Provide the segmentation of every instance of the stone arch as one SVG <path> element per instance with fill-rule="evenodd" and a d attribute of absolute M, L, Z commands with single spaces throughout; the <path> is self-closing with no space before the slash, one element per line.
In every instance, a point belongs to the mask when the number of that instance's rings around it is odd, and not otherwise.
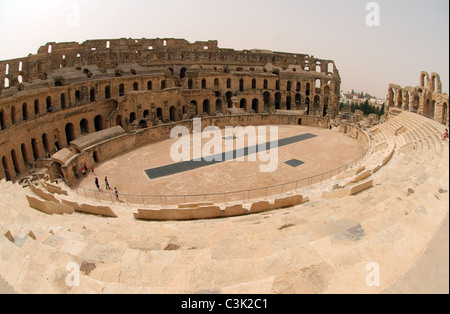
<path fill-rule="evenodd" d="M 125 96 L 125 88 L 124 84 L 120 84 L 119 87 L 119 97 Z"/>
<path fill-rule="evenodd" d="M 36 140 L 33 137 L 31 140 L 31 144 L 34 160 L 36 160 L 40 158 L 39 150 L 38 149 Z"/>
<path fill-rule="evenodd" d="M 22 106 L 22 120 L 25 121 L 28 119 L 28 107 L 27 103 L 23 103 Z"/>
<path fill-rule="evenodd" d="M 161 121 L 163 121 L 163 112 L 162 108 L 157 108 L 156 113 L 157 118 Z"/>
<path fill-rule="evenodd" d="M 129 122 L 130 124 L 134 123 L 135 120 L 136 122 L 137 116 L 136 118 L 136 114 L 135 112 L 131 112 L 129 116 Z"/>
<path fill-rule="evenodd" d="M 88 134 L 89 132 L 89 127 L 87 119 L 82 119 L 80 122 L 80 134 L 83 135 Z"/>
<path fill-rule="evenodd" d="M 275 109 L 277 110 L 281 109 L 281 93 L 277 92 L 275 95 Z"/>
<path fill-rule="evenodd" d="M 268 113 L 270 112 L 270 102 L 271 96 L 269 92 L 264 92 L 263 95 L 264 111 Z"/>
<path fill-rule="evenodd" d="M 171 106 L 169 111 L 170 115 L 170 121 L 176 122 L 177 120 L 178 122 L 177 115 L 177 110 L 175 106 Z"/>
<path fill-rule="evenodd" d="M 5 177 L 8 181 L 12 180 L 12 175 L 9 168 L 8 162 L 5 156 L 2 156 L 2 165 Z"/>
<path fill-rule="evenodd" d="M 75 134 L 75 132 L 74 127 L 72 123 L 67 123 L 65 127 L 65 132 L 66 136 L 67 146 L 70 146 L 70 142 L 76 139 Z"/>
<path fill-rule="evenodd" d="M 447 125 L 448 117 L 448 103 L 446 102 L 444 102 L 442 106 L 441 119 L 440 123 L 446 125 Z"/>
<path fill-rule="evenodd" d="M 42 144 L 44 151 L 44 152 L 46 155 L 50 153 L 48 138 L 47 134 L 45 133 L 43 134 L 42 135 Z"/>
<path fill-rule="evenodd" d="M 123 127 L 122 118 L 122 116 L 121 115 L 117 115 L 116 120 L 116 126 L 119 126 Z"/>
<path fill-rule="evenodd" d="M 4 113 L 3 109 L 0 109 L 0 130 L 2 130 L 6 128 L 5 121 Z"/>
<path fill-rule="evenodd" d="M 208 99 L 205 99 L 203 102 L 203 110 L 202 114 L 204 115 L 206 113 L 208 115 L 212 114 L 211 113 L 210 103 Z"/>
<path fill-rule="evenodd" d="M 11 124 L 15 124 L 16 122 L 15 107 L 16 106 L 11 106 L 10 112 L 11 114 Z"/>
<path fill-rule="evenodd" d="M 286 99 L 286 109 L 288 110 L 292 110 L 292 98 L 291 96 L 287 96 Z"/>
<path fill-rule="evenodd" d="M 420 86 L 424 88 L 428 88 L 429 82 L 429 76 L 427 72 L 421 72 L 420 79 Z"/>
<path fill-rule="evenodd" d="M 103 118 L 101 115 L 97 115 L 94 119 L 94 122 L 95 132 L 98 132 L 104 129 L 104 125 Z"/>
<path fill-rule="evenodd" d="M 224 113 L 223 112 L 222 100 L 221 99 L 217 99 L 216 102 L 216 112 L 220 113 Z"/>
<path fill-rule="evenodd" d="M 252 101 L 252 109 L 255 113 L 259 113 L 259 100 L 256 98 L 255 97 Z"/>
<path fill-rule="evenodd" d="M 21 153 L 24 165 L 24 166 L 26 169 L 29 165 L 30 159 L 29 161 L 28 152 L 26 146 L 23 142 L 21 145 Z"/>
<path fill-rule="evenodd" d="M 244 110 L 245 111 L 247 111 L 247 100 L 244 98 L 243 97 L 240 101 L 240 108 Z"/>
<path fill-rule="evenodd" d="M 13 166 L 14 172 L 15 170 L 16 175 L 21 173 L 21 170 L 18 161 L 16 153 L 14 149 L 12 150 L 11 151 L 11 155 Z"/>

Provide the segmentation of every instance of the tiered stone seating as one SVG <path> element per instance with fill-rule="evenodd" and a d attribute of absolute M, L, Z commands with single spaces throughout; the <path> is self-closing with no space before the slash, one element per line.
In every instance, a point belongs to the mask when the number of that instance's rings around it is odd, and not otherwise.
<path fill-rule="evenodd" d="M 401 136 L 416 143 L 415 149 L 401 153 L 395 151 L 390 161 L 369 177 L 374 182 L 370 188 L 354 195 L 331 199 L 314 199 L 292 207 L 250 215 L 210 220 L 160 222 L 135 220 L 129 206 L 119 204 L 110 206 L 118 218 L 101 217 L 76 213 L 69 216 L 49 215 L 30 209 L 25 197 L 31 190 L 5 181 L 0 182 L 0 249 L 1 255 L 0 274 L 17 292 L 24 293 L 379 293 L 392 284 L 421 254 L 448 213 L 449 148 L 440 139 L 441 126 L 430 123 L 425 118 L 404 112 L 378 127 L 380 131 L 375 134 L 376 140 L 386 140 L 391 150 L 399 139 L 394 135 L 396 122 L 404 125 L 408 131 Z M 368 274 L 365 266 L 375 262 L 381 267 L 382 278 L 380 287 L 369 287 L 365 281 Z M 65 284 L 70 272 L 70 262 L 81 266 L 80 285 L 73 287 Z M 388 147 L 368 157 L 364 162 L 371 163 L 382 159 L 392 152 Z M 65 199 L 82 205 L 84 199 L 69 190 L 67 195 L 54 195 L 59 200 Z M 304 190 L 306 199 L 316 189 L 324 188 L 320 185 Z"/>

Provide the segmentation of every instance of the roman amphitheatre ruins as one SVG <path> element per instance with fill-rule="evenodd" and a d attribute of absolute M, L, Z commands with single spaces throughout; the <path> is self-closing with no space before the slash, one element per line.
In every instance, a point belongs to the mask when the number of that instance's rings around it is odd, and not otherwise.
<path fill-rule="evenodd" d="M 228 293 L 262 294 L 313 293 L 380 293 L 386 291 L 415 264 L 448 216 L 449 162 L 448 141 L 441 140 L 448 123 L 448 94 L 443 93 L 439 74 L 421 72 L 418 87 L 387 86 L 387 113 L 381 117 L 339 112 L 341 79 L 336 63 L 306 54 L 277 52 L 258 49 L 241 51 L 219 48 L 217 41 L 188 42 L 182 39 L 117 39 L 113 40 L 90 40 L 83 43 L 48 43 L 29 56 L 0 62 L 0 278 L 16 293 L 148 293 L 155 294 Z M 219 131 L 224 150 L 228 147 L 236 153 L 238 143 L 246 143 L 246 158 L 215 163 L 173 162 L 169 151 L 177 140 L 169 135 L 176 126 L 190 131 L 191 150 L 209 144 L 206 137 L 195 144 L 195 121 L 201 121 L 201 128 L 212 127 Z M 277 169 L 269 174 L 257 170 L 265 162 L 251 159 L 250 129 L 267 130 L 276 126 L 278 138 Z M 378 284 L 368 284 L 368 265 L 379 265 L 380 278 Z M 70 285 L 67 279 L 74 269 L 67 265 L 79 265 L 79 282 Z M 242 128 L 247 131 L 243 136 L 226 134 L 226 127 Z M 119 191 L 118 197 L 105 187 L 104 177 Z M 268 133 L 261 139 L 270 144 L 272 140 Z M 273 151 L 269 144 L 260 152 Z M 100 190 L 93 184 L 98 177 Z"/>

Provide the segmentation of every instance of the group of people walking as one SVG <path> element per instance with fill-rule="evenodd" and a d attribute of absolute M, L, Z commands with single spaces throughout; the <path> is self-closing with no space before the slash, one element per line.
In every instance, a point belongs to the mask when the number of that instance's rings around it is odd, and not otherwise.
<path fill-rule="evenodd" d="M 84 177 L 87 177 L 88 169 L 86 164 L 85 163 L 82 169 L 82 173 Z M 106 176 L 104 180 L 105 180 L 105 186 L 106 190 L 111 190 L 110 184 L 109 184 L 107 176 Z M 95 181 L 94 181 L 96 186 L 99 191 L 101 190 L 99 181 L 98 177 L 95 177 Z M 115 186 L 114 191 L 113 191 L 117 201 L 119 201 L 119 193 L 116 187 Z M 92 175 L 96 175 L 95 172 L 94 167 L 91 167 L 91 173 Z"/>

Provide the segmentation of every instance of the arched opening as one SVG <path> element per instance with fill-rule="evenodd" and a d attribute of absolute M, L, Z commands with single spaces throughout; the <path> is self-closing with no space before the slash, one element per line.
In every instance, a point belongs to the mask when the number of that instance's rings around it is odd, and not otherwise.
<path fill-rule="evenodd" d="M 403 102 L 403 94 L 402 90 L 400 90 L 398 91 L 397 100 L 397 106 L 398 108 L 402 108 Z"/>
<path fill-rule="evenodd" d="M 11 152 L 11 156 L 13 164 L 13 168 L 16 174 L 16 175 L 21 173 L 21 172 L 17 158 L 15 150 L 12 150 Z"/>
<path fill-rule="evenodd" d="M 289 91 L 291 91 L 291 87 L 292 83 L 289 81 L 288 80 L 286 90 Z"/>
<path fill-rule="evenodd" d="M 240 104 L 240 108 L 244 110 L 245 111 L 247 111 L 247 101 L 244 97 L 242 100 L 241 98 Z"/>
<path fill-rule="evenodd" d="M 314 98 L 314 111 L 317 112 L 319 110 L 320 106 L 320 96 L 316 95 Z"/>
<path fill-rule="evenodd" d="M 202 89 L 206 89 L 207 88 L 206 79 L 202 79 L 201 84 Z"/>
<path fill-rule="evenodd" d="M 22 108 L 22 120 L 24 121 L 28 119 L 28 112 L 27 103 L 23 103 Z"/>
<path fill-rule="evenodd" d="M 97 115 L 94 119 L 95 132 L 98 132 L 104 129 L 103 119 L 101 115 Z"/>
<path fill-rule="evenodd" d="M 252 100 L 252 109 L 255 113 L 259 113 L 259 100 L 255 98 L 255 99 Z"/>
<path fill-rule="evenodd" d="M 444 102 L 442 107 L 441 124 L 447 125 L 448 117 L 448 104 Z"/>
<path fill-rule="evenodd" d="M 263 94 L 264 110 L 265 112 L 269 113 L 270 111 L 270 93 L 268 92 L 264 92 Z"/>
<path fill-rule="evenodd" d="M 95 100 L 95 90 L 93 87 L 90 91 L 90 102 L 95 102 L 96 98 Z"/>
<path fill-rule="evenodd" d="M 292 110 L 292 107 L 291 98 L 292 100 L 291 96 L 287 96 L 286 99 L 286 109 L 288 110 Z"/>
<path fill-rule="evenodd" d="M 120 115 L 119 114 L 116 118 L 116 126 L 120 126 L 123 127 L 122 120 L 122 116 Z"/>
<path fill-rule="evenodd" d="M 161 83 L 161 90 L 167 89 L 166 88 L 166 80 L 162 80 Z"/>
<path fill-rule="evenodd" d="M 66 107 L 66 98 L 64 93 L 63 92 L 60 96 L 60 103 L 61 109 L 67 108 Z"/>
<path fill-rule="evenodd" d="M 229 77 L 227 80 L 227 88 L 232 88 L 232 81 Z"/>
<path fill-rule="evenodd" d="M 189 107 L 190 113 L 191 113 L 195 116 L 198 116 L 198 105 L 197 101 L 194 100 L 190 102 L 190 109 Z"/>
<path fill-rule="evenodd" d="M 310 96 L 311 90 L 311 85 L 312 84 L 308 83 L 306 85 L 306 96 Z"/>
<path fill-rule="evenodd" d="M 412 110 L 413 112 L 417 113 L 418 109 L 419 111 L 420 102 L 420 98 L 418 94 L 415 94 L 413 99 Z"/>
<path fill-rule="evenodd" d="M 244 79 L 241 78 L 239 82 L 239 91 L 242 92 L 244 91 Z"/>
<path fill-rule="evenodd" d="M 148 116 L 149 118 L 150 112 L 149 110 L 145 110 L 143 113 L 143 117 L 145 120 Z"/>
<path fill-rule="evenodd" d="M 24 163 L 24 167 L 27 168 L 29 165 L 30 160 L 29 159 L 27 149 L 24 143 L 22 143 L 21 146 L 21 150 L 22 158 Z"/>
<path fill-rule="evenodd" d="M 221 113 L 223 113 L 222 101 L 221 99 L 217 99 L 216 102 L 216 112 Z"/>
<path fill-rule="evenodd" d="M 156 111 L 157 116 L 157 120 L 158 119 L 161 121 L 163 121 L 163 112 L 162 108 L 157 108 L 157 113 Z"/>
<path fill-rule="evenodd" d="M 46 156 L 50 153 L 49 149 L 48 140 L 47 134 L 44 133 L 42 136 L 42 143 L 44 151 Z"/>
<path fill-rule="evenodd" d="M 36 140 L 33 138 L 31 141 L 31 145 L 33 153 L 34 160 L 36 160 L 40 158 Z"/>
<path fill-rule="evenodd" d="M 275 88 L 276 90 L 280 90 L 280 80 L 276 80 L 276 82 L 275 86 L 276 84 Z"/>
<path fill-rule="evenodd" d="M 169 112 L 170 110 L 170 121 L 176 122 L 178 120 L 177 117 L 177 111 L 175 107 L 173 106 L 171 106 Z"/>
<path fill-rule="evenodd" d="M 431 90 L 432 92 L 436 92 L 437 90 L 437 79 L 436 75 L 432 75 L 431 80 Z"/>
<path fill-rule="evenodd" d="M 111 97 L 111 89 L 109 85 L 105 87 L 105 99 L 110 99 Z"/>
<path fill-rule="evenodd" d="M 252 79 L 252 89 L 256 89 L 256 79 Z"/>
<path fill-rule="evenodd" d="M 334 72 L 334 64 L 332 63 L 328 63 L 327 69 L 328 73 L 329 74 L 333 74 Z"/>
<path fill-rule="evenodd" d="M 8 166 L 7 160 L 5 156 L 3 156 L 2 159 L 2 165 L 6 180 L 10 181 L 12 180 L 12 176 Z"/>
<path fill-rule="evenodd" d="M 305 101 L 305 105 L 307 108 L 307 115 L 310 115 L 310 98 L 308 97 L 306 97 Z"/>
<path fill-rule="evenodd" d="M 421 76 L 420 81 L 420 86 L 424 88 L 428 87 L 426 86 L 427 84 L 427 76 L 424 72 Z"/>
<path fill-rule="evenodd" d="M 34 102 L 34 111 L 35 115 L 39 115 L 40 113 L 39 102 L 40 101 L 36 99 Z"/>
<path fill-rule="evenodd" d="M 125 88 L 124 84 L 120 84 L 119 87 L 119 97 L 121 97 L 125 95 Z"/>
<path fill-rule="evenodd" d="M 298 92 L 295 96 L 295 104 L 298 110 L 299 109 L 301 108 L 301 96 Z"/>
<path fill-rule="evenodd" d="M 214 87 L 215 89 L 219 89 L 219 80 L 220 79 L 216 78 L 214 80 Z"/>
<path fill-rule="evenodd" d="M 190 79 L 188 81 L 188 89 L 193 89 L 193 81 L 194 80 Z"/>
<path fill-rule="evenodd" d="M 137 113 L 134 112 L 130 113 L 129 119 L 129 123 L 132 124 L 136 119 L 136 114 Z"/>
<path fill-rule="evenodd" d="M 133 91 L 138 91 L 139 90 L 139 86 L 138 82 L 134 82 L 133 85 Z"/>
<path fill-rule="evenodd" d="M 276 93 L 275 96 L 275 109 L 277 110 L 281 109 L 281 93 Z"/>
<path fill-rule="evenodd" d="M 301 91 L 301 83 L 299 82 L 297 82 L 296 87 L 296 91 L 299 92 Z"/>
<path fill-rule="evenodd" d="M 15 111 L 15 107 L 13 105 L 11 108 L 11 123 L 14 124 L 16 123 Z"/>
<path fill-rule="evenodd" d="M 298 125 L 302 125 L 302 120 L 300 117 L 298 120 Z"/>
<path fill-rule="evenodd" d="M 204 100 L 203 103 L 203 114 L 207 113 L 205 114 L 210 115 L 210 104 L 209 100 Z"/>
<path fill-rule="evenodd" d="M 51 112 L 52 110 L 52 100 L 50 96 L 48 96 L 46 100 L 46 106 L 47 112 Z"/>
<path fill-rule="evenodd" d="M 81 135 L 84 135 L 89 133 L 88 121 L 86 119 L 82 119 L 80 122 L 80 131 Z"/>
<path fill-rule="evenodd" d="M 75 140 L 75 134 L 74 127 L 72 123 L 67 123 L 65 127 L 65 132 L 66 136 L 67 146 L 70 146 L 70 142 L 74 140 Z"/>
<path fill-rule="evenodd" d="M 230 91 L 226 93 L 226 99 L 228 108 L 233 108 L 233 104 L 232 97 L 233 95 L 231 91 Z"/>
<path fill-rule="evenodd" d="M 2 130 L 6 127 L 5 125 L 4 114 L 3 109 L 1 109 L 0 112 L 0 130 Z"/>
<path fill-rule="evenodd" d="M 99 161 L 98 156 L 96 151 L 94 151 L 93 154 L 92 158 L 93 158 L 94 163 L 98 163 Z"/>
<path fill-rule="evenodd" d="M 152 82 L 153 81 L 148 81 L 147 84 L 147 90 L 151 91 L 153 88 L 153 86 L 151 85 L 153 85 Z"/>
<path fill-rule="evenodd" d="M 182 69 L 181 67 L 180 74 L 180 79 L 184 79 L 186 76 L 186 72 L 187 70 L 184 66 Z"/>
<path fill-rule="evenodd" d="M 268 81 L 266 78 L 263 83 L 263 89 L 268 89 Z"/>
<path fill-rule="evenodd" d="M 326 103 L 323 107 L 323 115 L 321 116 L 326 117 L 328 113 L 328 106 Z"/>
<path fill-rule="evenodd" d="M 404 100 L 403 109 L 405 110 L 409 110 L 410 108 L 410 92 L 408 91 L 406 91 L 404 98 L 405 102 Z"/>

